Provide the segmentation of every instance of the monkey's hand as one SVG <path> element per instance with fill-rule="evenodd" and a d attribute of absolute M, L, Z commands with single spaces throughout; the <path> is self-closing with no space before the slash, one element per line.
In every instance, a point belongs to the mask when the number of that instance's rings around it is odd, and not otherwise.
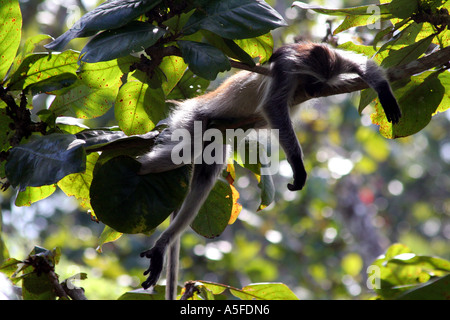
<path fill-rule="evenodd" d="M 294 191 L 301 190 L 304 186 L 306 182 L 307 176 L 307 174 L 303 166 L 300 166 L 302 167 L 298 170 L 294 171 L 294 183 L 292 184 L 288 184 L 287 186 L 290 191 Z"/>
<path fill-rule="evenodd" d="M 156 246 L 151 249 L 143 252 L 139 255 L 150 259 L 150 265 L 148 269 L 144 272 L 144 276 L 145 275 L 149 274 L 147 280 L 142 283 L 142 288 L 147 289 L 152 286 L 155 286 L 161 274 L 163 268 L 164 256 L 164 249 L 158 246 Z"/>

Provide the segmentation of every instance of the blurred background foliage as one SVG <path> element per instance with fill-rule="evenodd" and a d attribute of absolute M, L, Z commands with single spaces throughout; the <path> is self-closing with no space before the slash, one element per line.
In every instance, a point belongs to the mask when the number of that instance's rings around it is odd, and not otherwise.
<path fill-rule="evenodd" d="M 254 178 L 242 172 L 236 184 L 243 209 L 238 219 L 218 239 L 206 240 L 189 231 L 182 237 L 180 280 L 202 279 L 240 287 L 257 282 L 283 282 L 301 299 L 365 299 L 373 296 L 373 292 L 366 287 L 367 267 L 392 244 L 398 242 L 406 244 L 414 253 L 450 259 L 450 199 L 447 194 L 450 189 L 450 112 L 436 114 L 427 128 L 411 137 L 394 140 L 384 139 L 370 120 L 371 107 L 359 115 L 357 109 L 359 94 L 354 93 L 311 101 L 305 104 L 295 119 L 309 177 L 306 188 L 300 192 L 289 192 L 285 186 L 291 180 L 288 162 L 282 162 L 280 174 L 274 177 L 277 192 L 274 204 L 258 213 L 258 189 Z M 59 192 L 28 207 L 16 207 L 14 189 L 0 194 L 3 240 L 5 244 L 2 259 L 9 256 L 22 259 L 37 245 L 51 249 L 58 246 L 62 248 L 62 258 L 56 270 L 62 279 L 79 272 L 86 272 L 89 279 L 80 283 L 89 299 L 116 299 L 126 291 L 140 286 L 148 261 L 139 257 L 139 253 L 149 247 L 157 236 L 127 235 L 98 249 L 98 238 L 104 226 L 93 222 L 88 214 L 80 210 L 75 200 Z M 55 37 L 67 30 L 81 15 L 97 6 L 102 0 L 22 0 L 21 5 L 24 21 L 23 40 L 39 34 L 49 34 Z M 292 1 L 275 0 L 267 2 L 283 15 L 291 26 L 273 32 L 276 46 L 291 42 L 297 37 L 320 42 L 326 35 L 328 26 L 338 26 L 338 21 L 327 21 L 327 16 L 289 8 Z M 370 44 L 376 31 L 365 28 L 354 28 L 336 38 L 338 44 L 350 40 L 356 43 Z M 320 0 L 315 2 L 328 7 L 347 7 L 372 3 L 374 0 Z M 114 114 L 110 112 L 100 118 L 89 120 L 90 127 L 113 125 Z M 49 96 L 43 95 L 33 99 L 33 114 L 49 105 Z M 69 44 L 74 50 L 80 50 L 88 39 L 76 39 Z M 223 80 L 224 74 L 212 86 Z M 167 227 L 167 221 L 157 232 Z"/>

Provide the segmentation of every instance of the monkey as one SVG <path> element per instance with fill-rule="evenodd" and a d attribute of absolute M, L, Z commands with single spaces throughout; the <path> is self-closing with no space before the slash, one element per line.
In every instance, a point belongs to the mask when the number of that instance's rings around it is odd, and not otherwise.
<path fill-rule="evenodd" d="M 154 148 L 137 159 L 141 164 L 139 175 L 170 170 L 184 164 L 174 164 L 171 159 L 171 153 L 177 142 L 170 139 L 171 133 L 178 128 L 187 129 L 193 137 L 194 121 L 201 121 L 203 131 L 215 120 L 234 118 L 243 119 L 260 119 L 253 125 L 256 129 L 266 127 L 279 130 L 279 142 L 293 171 L 293 182 L 286 186 L 291 191 L 301 190 L 305 185 L 307 178 L 307 173 L 304 166 L 302 149 L 294 131 L 290 115 L 295 107 L 292 102 L 295 96 L 302 93 L 311 98 L 319 96 L 327 88 L 341 84 L 348 79 L 348 74 L 356 74 L 370 87 L 375 90 L 377 94 L 388 121 L 396 125 L 401 117 L 401 111 L 383 69 L 372 60 L 358 54 L 333 48 L 326 44 L 305 42 L 285 45 L 274 51 L 269 61 L 269 76 L 247 71 L 241 71 L 230 77 L 214 91 L 178 103 L 169 116 L 167 129 L 162 131 Z M 222 163 L 205 164 L 194 161 L 189 189 L 185 198 L 168 228 L 162 233 L 151 249 L 141 253 L 142 257 L 150 258 L 150 265 L 144 274 L 149 276 L 142 286 L 148 288 L 156 284 L 163 268 L 165 253 L 172 244 L 178 245 L 180 235 L 193 221 L 226 163 L 227 148 L 224 144 L 224 158 Z M 166 298 L 174 298 L 175 285 L 167 278 Z M 197 151 L 193 158 L 200 156 Z M 179 268 L 175 264 L 170 268 Z"/>

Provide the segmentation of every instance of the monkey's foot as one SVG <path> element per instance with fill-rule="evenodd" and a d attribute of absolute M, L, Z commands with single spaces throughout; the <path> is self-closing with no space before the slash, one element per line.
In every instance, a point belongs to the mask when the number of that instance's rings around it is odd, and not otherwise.
<path fill-rule="evenodd" d="M 145 275 L 149 274 L 147 280 L 142 283 L 142 288 L 147 289 L 152 286 L 155 286 L 161 274 L 163 268 L 164 256 L 164 251 L 157 247 L 152 248 L 152 249 L 145 251 L 140 254 L 141 257 L 145 257 L 150 259 L 150 265 L 148 269 L 144 272 L 144 276 Z"/>

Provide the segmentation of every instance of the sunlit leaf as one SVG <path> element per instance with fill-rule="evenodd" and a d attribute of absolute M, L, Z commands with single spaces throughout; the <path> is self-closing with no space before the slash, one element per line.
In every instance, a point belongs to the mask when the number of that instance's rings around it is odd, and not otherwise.
<path fill-rule="evenodd" d="M 13 62 L 20 44 L 22 29 L 22 17 L 18 0 L 0 0 L 0 18 L 1 16 L 0 25 L 0 82 L 2 82 Z"/>
<path fill-rule="evenodd" d="M 58 182 L 58 187 L 62 189 L 64 193 L 68 196 L 73 196 L 80 201 L 81 206 L 86 209 L 90 209 L 90 202 L 89 191 L 93 176 L 94 167 L 99 156 L 98 153 L 92 153 L 86 157 L 86 168 L 85 172 L 71 174 L 65 177 Z"/>
<path fill-rule="evenodd" d="M 121 237 L 122 235 L 122 233 L 116 231 L 108 226 L 105 226 L 105 227 L 100 236 L 98 240 L 99 244 L 99 245 L 96 250 L 101 253 L 102 251 L 102 246 L 106 243 L 115 241 Z"/>
<path fill-rule="evenodd" d="M 138 81 L 130 81 L 121 87 L 116 99 L 114 110 L 116 119 L 118 122 L 121 129 L 128 135 L 139 134 L 143 134 L 152 130 L 156 124 L 167 116 L 165 106 L 165 96 L 162 89 L 152 89 L 148 84 Z"/>
<path fill-rule="evenodd" d="M 113 106 L 117 92 L 117 88 L 114 89 L 110 88 L 98 88 L 89 86 L 80 81 L 78 81 L 68 92 L 62 95 L 58 95 L 53 101 L 49 109 L 58 116 L 67 116 L 84 119 L 89 119 L 98 117 L 103 115 Z"/>
<path fill-rule="evenodd" d="M 49 186 L 33 187 L 27 187 L 25 190 L 18 193 L 15 203 L 16 206 L 29 206 L 33 203 L 46 198 L 53 194 L 56 190 L 56 186 L 54 185 L 47 185 Z"/>
<path fill-rule="evenodd" d="M 259 284 L 251 284 L 245 287 L 240 290 L 236 290 L 232 289 L 230 291 L 233 295 L 243 300 L 298 300 L 297 296 L 285 285 L 281 283 L 261 283 Z"/>
<path fill-rule="evenodd" d="M 55 53 L 51 54 L 45 53 L 38 53 L 27 56 L 22 62 L 20 66 L 13 75 L 12 74 L 9 80 L 8 87 L 12 90 L 21 90 L 31 85 L 41 81 L 46 80 L 52 77 L 68 73 L 74 74 L 78 68 L 77 60 L 78 54 L 76 51 L 68 50 L 62 53 Z"/>

